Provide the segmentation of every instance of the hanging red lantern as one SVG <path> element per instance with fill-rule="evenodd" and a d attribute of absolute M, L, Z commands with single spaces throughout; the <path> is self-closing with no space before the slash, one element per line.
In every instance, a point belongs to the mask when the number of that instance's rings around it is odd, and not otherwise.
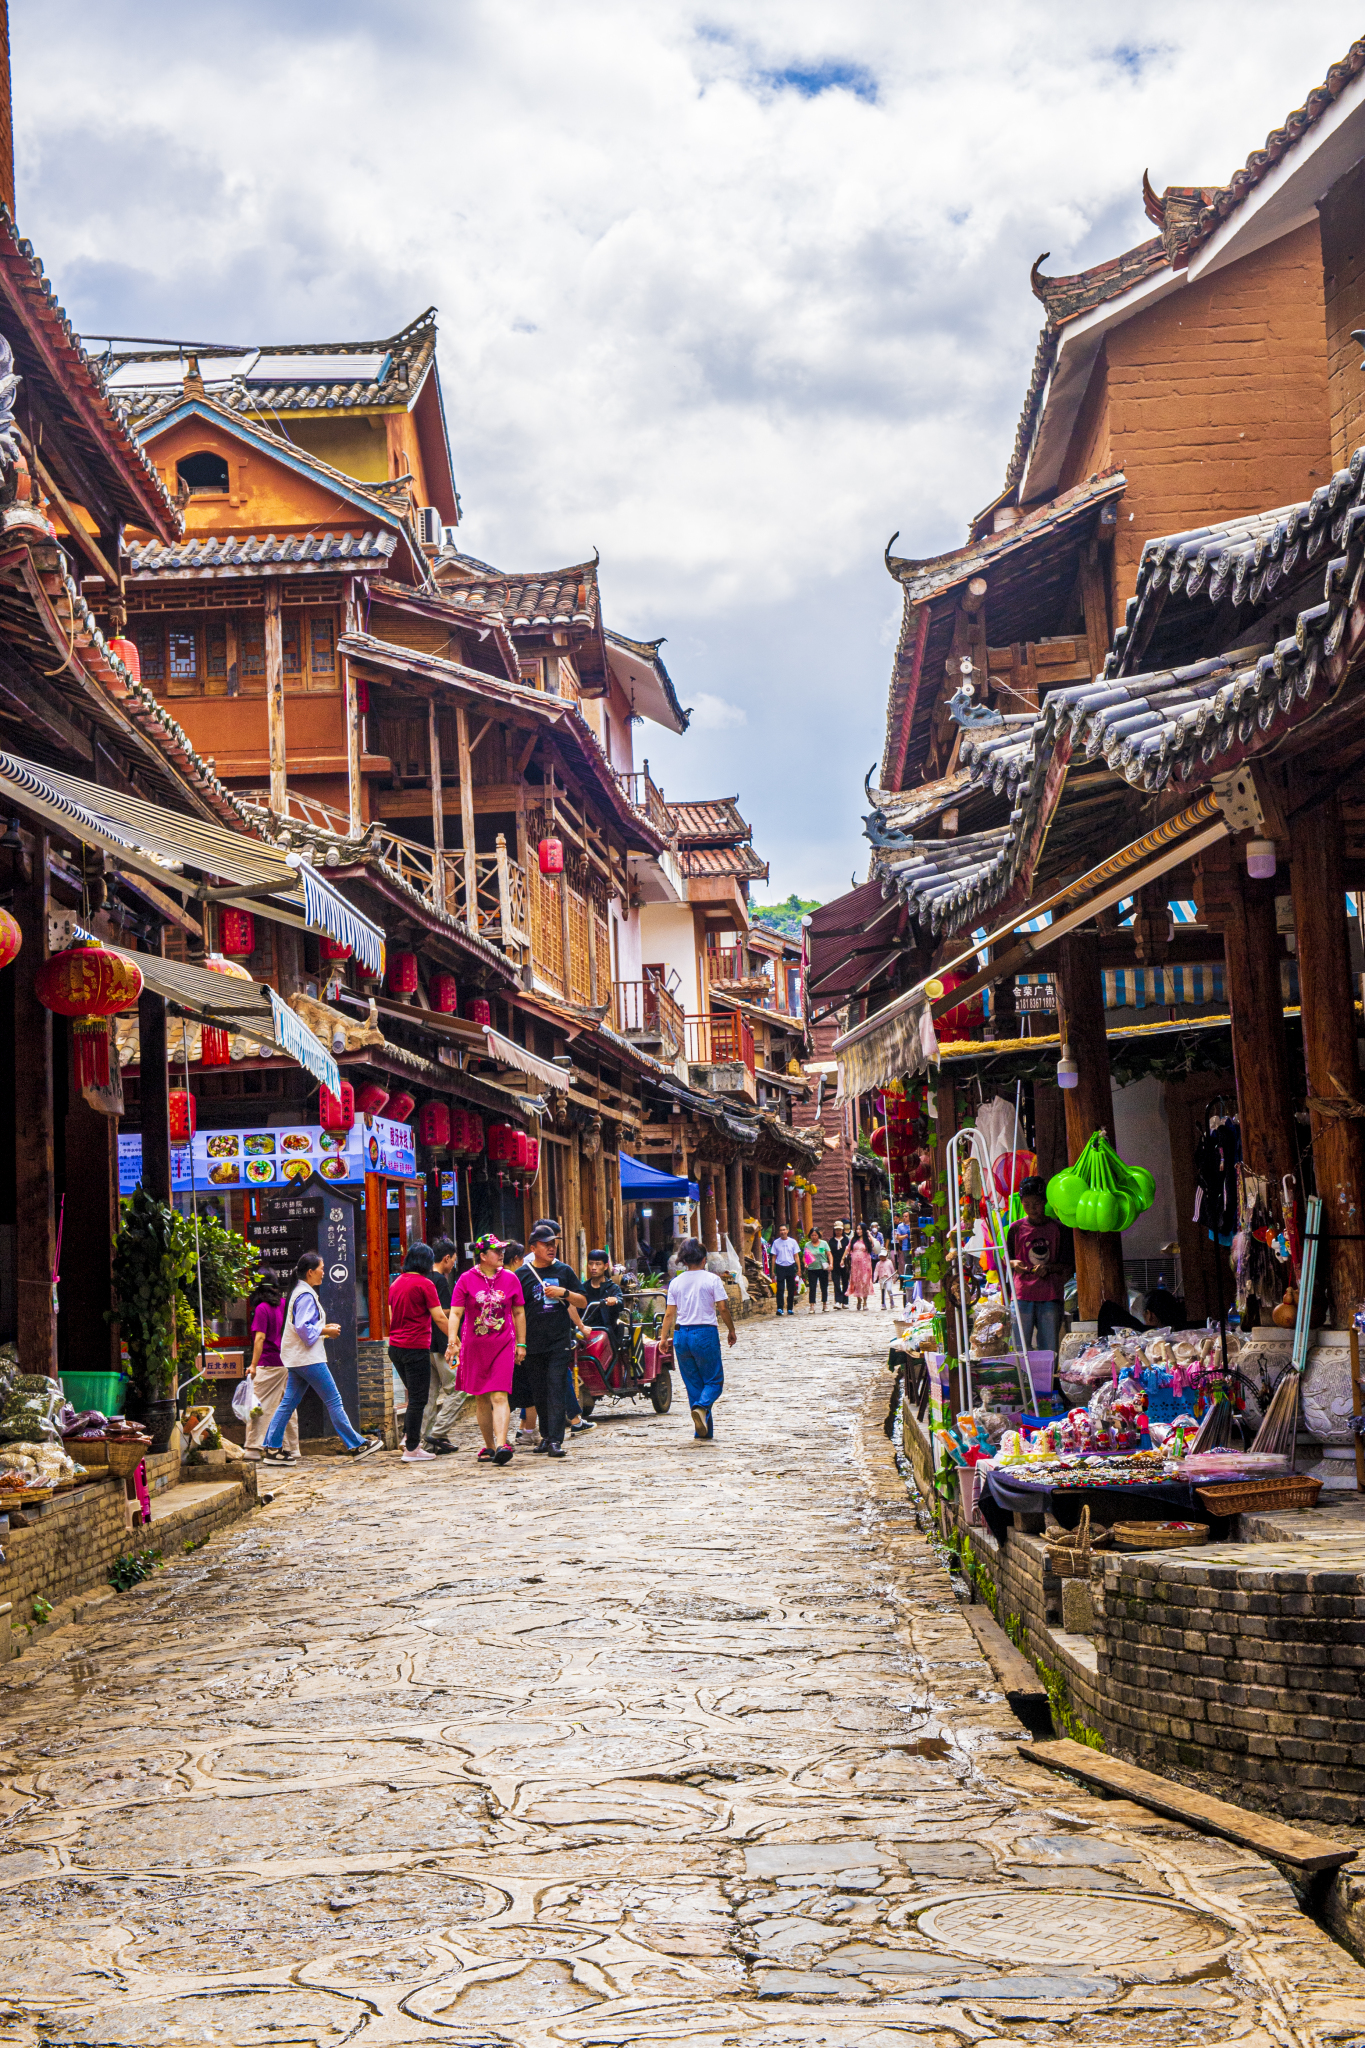
<path fill-rule="evenodd" d="M 329 937 L 321 938 L 321 954 L 323 959 L 330 963 L 340 964 L 352 958 L 353 950 L 351 946 Z"/>
<path fill-rule="evenodd" d="M 80 1086 L 107 1089 L 111 1080 L 109 1018 L 135 1005 L 142 991 L 143 977 L 134 962 L 97 945 L 77 945 L 42 963 L 35 977 L 35 992 L 40 1003 L 51 1012 L 73 1019 L 73 1036 Z"/>
<path fill-rule="evenodd" d="M 22 948 L 23 938 L 22 931 L 17 921 L 8 912 L 0 911 L 0 970 L 11 964 Z"/>
<path fill-rule="evenodd" d="M 197 1127 L 196 1103 L 194 1096 L 186 1090 L 172 1088 L 169 1092 L 169 1137 L 172 1144 L 183 1145 L 191 1142 Z"/>
<path fill-rule="evenodd" d="M 415 1105 L 415 1098 L 404 1090 L 389 1098 L 386 1114 L 393 1121 L 403 1123 L 409 1120 Z"/>
<path fill-rule="evenodd" d="M 483 1152 L 485 1143 L 485 1134 L 482 1116 L 478 1111 L 468 1110 L 466 1114 L 466 1143 L 470 1156 L 477 1156 Z"/>
<path fill-rule="evenodd" d="M 355 1096 L 356 1110 L 365 1115 L 378 1115 L 383 1113 L 390 1100 L 389 1091 L 376 1083 L 371 1082 L 362 1086 Z"/>
<path fill-rule="evenodd" d="M 529 1176 L 534 1177 L 538 1172 L 540 1160 L 540 1141 L 538 1137 L 528 1135 L 526 1141 L 526 1161 L 525 1170 Z"/>
<path fill-rule="evenodd" d="M 430 1100 L 422 1104 L 417 1123 L 417 1135 L 420 1142 L 427 1146 L 442 1149 L 449 1147 L 452 1140 L 452 1119 L 449 1107 L 444 1101 Z"/>
<path fill-rule="evenodd" d="M 319 1089 L 319 1122 L 323 1130 L 334 1132 L 344 1132 L 353 1128 L 355 1117 L 354 1091 L 351 1083 L 341 1082 L 339 1098 L 324 1086 Z"/>
<path fill-rule="evenodd" d="M 430 978 L 428 986 L 430 1007 L 433 1011 L 447 1015 L 455 1015 L 458 1007 L 457 987 L 454 976 L 444 972 L 435 972 Z"/>
<path fill-rule="evenodd" d="M 468 1132 L 465 1111 L 458 1105 L 453 1105 L 450 1112 L 450 1144 L 452 1150 L 458 1158 L 466 1153 Z"/>
<path fill-rule="evenodd" d="M 511 1127 L 503 1123 L 495 1123 L 488 1127 L 487 1138 L 487 1151 L 490 1164 L 503 1165 L 507 1158 L 507 1141 Z"/>
<path fill-rule="evenodd" d="M 404 995 L 415 993 L 418 986 L 418 962 L 416 954 L 409 952 L 401 952 L 393 955 L 389 963 L 388 978 L 388 989 L 391 994 Z"/>
<path fill-rule="evenodd" d="M 200 1064 L 204 1067 L 223 1067 L 230 1064 L 230 1035 L 226 1030 L 205 1024 L 201 1028 Z"/>
<path fill-rule="evenodd" d="M 491 1027 L 492 1021 L 491 1003 L 485 998 L 479 997 L 468 1000 L 465 1005 L 465 1018 L 484 1028 Z"/>
<path fill-rule="evenodd" d="M 253 912 L 227 906 L 219 911 L 219 950 L 230 958 L 246 958 L 255 951 L 255 924 Z"/>
<path fill-rule="evenodd" d="M 564 873 L 564 851 L 562 842 L 556 838 L 545 838 L 538 843 L 538 860 L 540 872 L 547 876 L 554 876 Z"/>
<path fill-rule="evenodd" d="M 964 1040 L 980 1029 L 984 1021 L 984 1002 L 979 991 L 975 996 L 946 1012 L 936 1020 L 935 1027 L 941 1043 Z M 949 994 L 967 978 L 963 975 L 950 972 L 940 976 L 945 994 Z"/>
<path fill-rule="evenodd" d="M 111 653 L 122 662 L 135 681 L 141 682 L 140 653 L 135 643 L 127 637 L 119 636 L 111 638 L 108 643 Z"/>

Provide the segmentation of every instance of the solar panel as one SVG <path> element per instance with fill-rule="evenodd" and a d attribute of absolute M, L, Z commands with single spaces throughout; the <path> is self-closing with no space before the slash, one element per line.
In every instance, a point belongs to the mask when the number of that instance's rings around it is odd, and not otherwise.
<path fill-rule="evenodd" d="M 386 351 L 288 355 L 282 354 L 261 354 L 248 374 L 248 382 L 275 385 L 306 384 L 343 384 L 380 382 L 390 360 L 390 353 Z"/>

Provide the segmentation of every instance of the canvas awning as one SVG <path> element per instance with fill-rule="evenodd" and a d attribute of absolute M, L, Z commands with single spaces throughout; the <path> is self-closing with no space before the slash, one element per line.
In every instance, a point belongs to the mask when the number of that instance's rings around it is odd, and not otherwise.
<path fill-rule="evenodd" d="M 360 962 L 378 975 L 384 972 L 384 933 L 352 907 L 317 870 L 298 855 L 251 836 L 149 803 L 141 798 L 0 752 L 0 793 L 86 844 L 98 846 L 165 889 L 249 908 L 277 922 L 322 932 L 353 949 Z M 230 886 L 208 890 L 193 877 L 212 877 Z"/>
<path fill-rule="evenodd" d="M 905 946 L 898 936 L 904 919 L 902 902 L 894 892 L 888 897 L 879 881 L 864 883 L 812 912 L 803 932 L 807 1002 L 813 1022 L 881 984 L 893 980 Z"/>
<path fill-rule="evenodd" d="M 621 1149 L 619 1159 L 622 1200 L 630 1202 L 645 1202 L 653 1200 L 664 1202 L 700 1200 L 699 1185 L 682 1177 L 668 1174 L 634 1158 Z"/>
<path fill-rule="evenodd" d="M 340 1075 L 335 1057 L 271 987 L 242 978 L 111 946 L 105 950 L 122 955 L 139 969 L 145 986 L 162 997 L 176 1014 L 269 1044 L 296 1061 L 334 1095 L 340 1095 Z"/>
<path fill-rule="evenodd" d="M 550 1062 L 540 1058 L 489 1026 L 485 1026 L 484 1031 L 489 1057 L 504 1066 L 510 1066 L 538 1084 L 541 1088 L 566 1093 L 569 1086 L 569 1076 Z"/>

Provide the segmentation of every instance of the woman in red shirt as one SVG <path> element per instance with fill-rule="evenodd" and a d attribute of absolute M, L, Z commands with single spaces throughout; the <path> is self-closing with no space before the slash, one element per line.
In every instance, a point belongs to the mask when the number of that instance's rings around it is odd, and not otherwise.
<path fill-rule="evenodd" d="M 389 1357 L 407 1392 L 403 1462 L 435 1462 L 435 1456 L 421 1447 L 421 1424 L 429 1393 L 433 1326 L 447 1334 L 450 1322 L 433 1280 L 434 1256 L 429 1245 L 418 1241 L 409 1246 L 402 1273 L 392 1282 L 389 1292 Z"/>

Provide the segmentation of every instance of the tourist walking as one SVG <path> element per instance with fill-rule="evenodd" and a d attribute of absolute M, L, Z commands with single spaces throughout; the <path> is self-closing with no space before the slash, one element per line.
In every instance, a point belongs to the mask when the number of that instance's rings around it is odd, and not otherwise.
<path fill-rule="evenodd" d="M 848 1291 L 860 1311 L 865 1310 L 873 1285 L 873 1261 L 867 1232 L 864 1227 L 852 1241 L 849 1263 Z"/>
<path fill-rule="evenodd" d="M 712 1409 L 723 1391 L 724 1379 L 717 1314 L 724 1318 L 729 1346 L 737 1342 L 733 1313 L 724 1279 L 706 1269 L 707 1252 L 699 1240 L 686 1240 L 679 1250 L 679 1272 L 669 1284 L 661 1347 L 670 1343 L 686 1388 L 697 1441 L 710 1441 L 714 1435 Z"/>
<path fill-rule="evenodd" d="M 267 1269 L 261 1273 L 248 1302 L 251 1313 L 252 1356 L 244 1371 L 252 1384 L 256 1406 L 247 1419 L 244 1449 L 250 1458 L 259 1459 L 268 1426 L 283 1395 L 288 1375 L 279 1348 L 284 1325 L 285 1307 L 289 1284 L 285 1275 Z M 292 1415 L 286 1427 L 283 1447 L 291 1463 L 301 1456 L 297 1415 Z"/>
<path fill-rule="evenodd" d="M 431 1246 L 419 1241 L 409 1245 L 403 1269 L 389 1287 L 389 1358 L 407 1392 L 404 1426 L 403 1462 L 430 1462 L 435 1455 L 421 1446 L 423 1417 L 430 1389 L 432 1327 L 448 1336 L 450 1321 L 433 1280 L 434 1260 Z"/>
<path fill-rule="evenodd" d="M 454 1447 L 449 1438 L 449 1432 L 460 1412 L 463 1396 L 457 1385 L 454 1368 L 455 1350 L 455 1323 L 450 1314 L 453 1290 L 456 1280 L 457 1248 L 453 1241 L 443 1236 L 432 1242 L 433 1268 L 431 1276 L 450 1326 L 444 1336 L 432 1324 L 431 1333 L 431 1381 L 421 1423 L 421 1444 L 435 1455 L 453 1455 Z"/>
<path fill-rule="evenodd" d="M 770 1256 L 773 1267 L 777 1294 L 777 1316 L 794 1313 L 800 1255 L 800 1247 L 785 1223 L 780 1223 L 770 1244 Z"/>
<path fill-rule="evenodd" d="M 474 1241 L 475 1265 L 455 1282 L 451 1299 L 452 1333 L 458 1320 L 459 1344 L 455 1384 L 461 1394 L 474 1397 L 483 1446 L 477 1460 L 503 1466 L 512 1460 L 510 1398 L 516 1364 L 526 1357 L 526 1324 L 523 1291 L 518 1277 L 504 1268 L 505 1243 L 489 1232 Z"/>
<path fill-rule="evenodd" d="M 558 1259 L 558 1229 L 549 1218 L 531 1229 L 529 1256 L 518 1270 L 526 1311 L 526 1353 L 514 1372 L 512 1403 L 535 1409 L 541 1435 L 534 1451 L 556 1458 L 564 1457 L 566 1377 L 573 1367 L 574 1313 L 586 1306 L 586 1299 L 578 1290 L 578 1275 Z"/>
<path fill-rule="evenodd" d="M 849 1262 L 852 1246 L 846 1223 L 842 1220 L 837 1220 L 830 1241 L 831 1269 L 836 1309 L 847 1308 L 848 1298 Z"/>
<path fill-rule="evenodd" d="M 876 1261 L 873 1272 L 873 1280 L 879 1291 L 881 1309 L 886 1310 L 894 1308 L 894 1295 L 897 1276 L 895 1261 L 890 1249 L 883 1246 Z"/>
<path fill-rule="evenodd" d="M 325 1339 L 340 1336 L 340 1325 L 325 1321 L 319 1292 L 325 1265 L 317 1250 L 304 1251 L 297 1262 L 294 1285 L 287 1301 L 279 1351 L 288 1373 L 284 1393 L 267 1428 L 261 1455 L 272 1464 L 290 1462 L 282 1446 L 285 1429 L 310 1388 L 320 1396 L 335 1434 L 353 1456 L 364 1457 L 384 1448 L 381 1437 L 364 1435 L 351 1424 L 327 1362 Z"/>
<path fill-rule="evenodd" d="M 830 1268 L 830 1249 L 818 1227 L 813 1230 L 805 1250 L 806 1278 L 809 1301 L 808 1313 L 814 1314 L 818 1288 L 822 1299 L 822 1312 L 828 1312 Z"/>

